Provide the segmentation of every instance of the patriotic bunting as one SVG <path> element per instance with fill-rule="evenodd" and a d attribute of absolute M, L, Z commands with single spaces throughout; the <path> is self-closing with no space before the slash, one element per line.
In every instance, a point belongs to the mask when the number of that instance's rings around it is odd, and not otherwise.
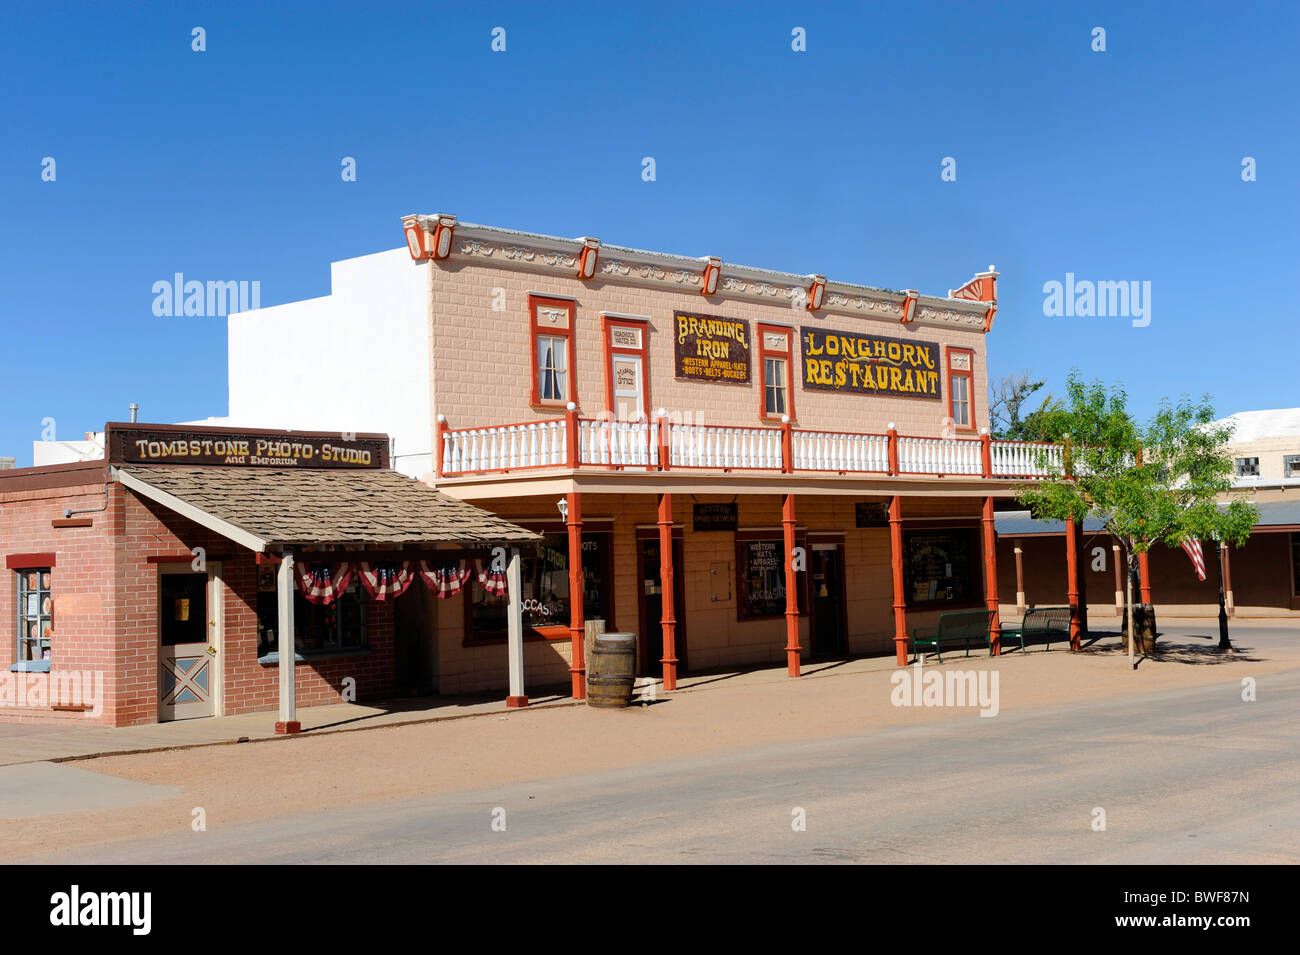
<path fill-rule="evenodd" d="M 296 562 L 295 573 L 299 589 L 308 601 L 312 603 L 327 605 L 333 602 L 346 591 L 353 572 L 351 565 L 345 561 L 334 566 L 320 562 L 312 563 Z"/>
<path fill-rule="evenodd" d="M 380 601 L 401 596 L 417 578 L 410 561 L 402 562 L 387 562 L 371 564 L 366 562 L 359 563 L 359 572 L 362 583 L 371 596 Z"/>
<path fill-rule="evenodd" d="M 469 569 L 460 561 L 433 565 L 429 561 L 421 560 L 418 565 L 420 578 L 439 599 L 449 598 L 461 592 L 470 575 Z"/>
<path fill-rule="evenodd" d="M 477 579 L 487 593 L 494 596 L 501 596 L 507 594 L 508 586 L 505 571 L 490 568 L 485 569 L 481 560 L 476 560 Z"/>

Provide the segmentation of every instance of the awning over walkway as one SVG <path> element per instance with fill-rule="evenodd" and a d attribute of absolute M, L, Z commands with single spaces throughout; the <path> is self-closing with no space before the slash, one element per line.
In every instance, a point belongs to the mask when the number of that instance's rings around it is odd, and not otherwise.
<path fill-rule="evenodd" d="M 1026 511 L 1001 512 L 995 515 L 996 532 L 1001 537 L 1014 537 L 1064 535 L 1064 522 L 1060 521 L 1035 519 Z M 1294 500 L 1272 501 L 1251 501 L 1260 513 L 1255 525 L 1256 531 L 1279 531 L 1300 529 L 1300 497 Z M 1102 522 L 1094 517 L 1090 517 L 1085 520 L 1083 529 L 1085 533 L 1091 534 L 1105 531 Z"/>
<path fill-rule="evenodd" d="M 280 713 L 276 733 L 297 733 L 302 728 L 296 717 L 294 590 L 295 561 L 307 549 L 331 545 L 341 549 L 402 548 L 418 555 L 412 544 L 430 550 L 447 543 L 478 549 L 507 545 L 510 559 L 505 571 L 510 596 L 508 650 L 510 693 L 507 705 L 527 705 L 523 684 L 520 545 L 542 540 L 541 536 L 386 468 L 328 469 L 175 465 L 157 467 L 120 464 L 112 469 L 113 478 L 138 496 L 155 502 L 257 553 L 276 553 L 278 566 L 276 585 Z"/>
<path fill-rule="evenodd" d="M 122 466 L 115 469 L 115 477 L 124 486 L 256 552 L 327 544 L 361 546 L 451 543 L 474 546 L 529 543 L 541 539 L 539 535 L 396 472 L 378 469 L 328 470 L 186 466 L 146 467 Z"/>

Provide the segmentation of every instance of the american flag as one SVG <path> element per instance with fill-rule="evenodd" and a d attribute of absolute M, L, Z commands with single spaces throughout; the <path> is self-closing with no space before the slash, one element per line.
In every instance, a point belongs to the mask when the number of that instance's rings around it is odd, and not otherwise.
<path fill-rule="evenodd" d="M 1200 541 L 1195 539 L 1189 539 L 1183 541 L 1181 545 L 1191 560 L 1199 580 L 1206 581 L 1205 561 Z"/>

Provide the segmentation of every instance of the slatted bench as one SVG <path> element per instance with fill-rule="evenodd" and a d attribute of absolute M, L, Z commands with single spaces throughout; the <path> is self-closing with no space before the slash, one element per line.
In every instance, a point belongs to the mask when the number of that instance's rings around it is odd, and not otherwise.
<path fill-rule="evenodd" d="M 1018 641 L 1022 654 L 1025 650 L 1025 637 L 1046 637 L 1045 650 L 1050 648 L 1051 640 L 1056 636 L 1068 642 L 1070 633 L 1071 607 L 1064 607 L 1037 607 L 1029 609 L 1018 626 L 1002 628 L 1001 633 L 1003 640 L 1013 639 Z"/>
<path fill-rule="evenodd" d="M 990 610 L 972 610 L 941 613 L 935 628 L 914 628 L 912 634 L 912 646 L 914 661 L 921 652 L 921 648 L 928 647 L 934 651 L 939 661 L 942 662 L 940 647 L 945 644 L 963 643 L 967 657 L 971 644 L 982 645 L 991 651 L 991 630 L 996 611 Z"/>

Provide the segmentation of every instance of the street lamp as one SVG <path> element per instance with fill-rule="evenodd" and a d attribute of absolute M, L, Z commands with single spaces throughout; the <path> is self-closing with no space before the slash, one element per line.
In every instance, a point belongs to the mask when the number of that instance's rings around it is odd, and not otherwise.
<path fill-rule="evenodd" d="M 1218 566 L 1219 590 L 1218 594 L 1219 606 L 1219 644 L 1218 649 L 1222 651 L 1229 651 L 1233 649 L 1229 636 L 1225 594 L 1226 586 L 1224 571 L 1224 552 L 1226 548 L 1226 543 L 1221 541 L 1217 532 L 1212 535 L 1216 546 L 1216 554 Z"/>
<path fill-rule="evenodd" d="M 556 501 L 557 508 L 563 520 L 567 521 L 568 506 L 567 497 L 562 497 Z"/>

